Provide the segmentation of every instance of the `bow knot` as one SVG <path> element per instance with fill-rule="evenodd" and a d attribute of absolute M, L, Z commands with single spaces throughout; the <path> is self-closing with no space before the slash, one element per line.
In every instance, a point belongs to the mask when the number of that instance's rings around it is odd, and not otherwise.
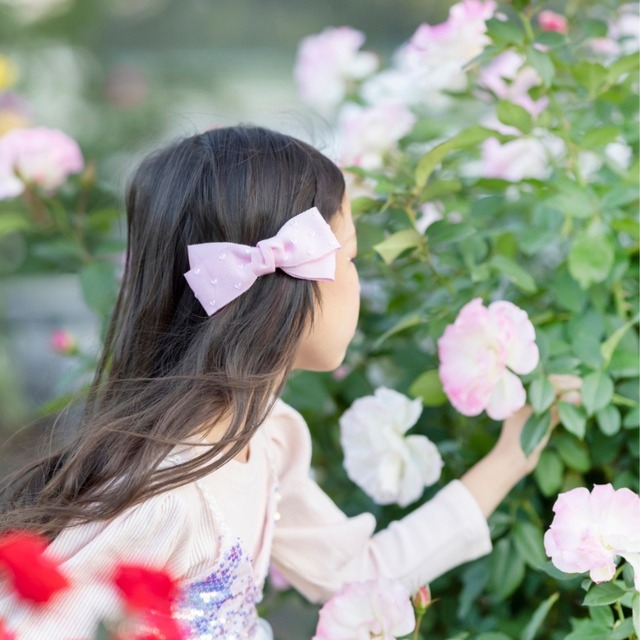
<path fill-rule="evenodd" d="M 250 288 L 258 277 L 271 273 L 279 268 L 292 277 L 311 280 L 335 280 L 335 252 L 340 248 L 340 244 L 317 208 L 313 207 L 289 220 L 274 237 L 262 240 L 254 247 L 226 242 L 189 245 L 188 250 L 190 269 L 185 275 L 187 282 L 209 316 L 214 313 Z"/>

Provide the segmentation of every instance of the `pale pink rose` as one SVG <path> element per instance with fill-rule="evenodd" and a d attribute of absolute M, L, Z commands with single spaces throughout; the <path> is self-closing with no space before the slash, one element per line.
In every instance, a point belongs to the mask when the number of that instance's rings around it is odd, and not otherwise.
<path fill-rule="evenodd" d="M 558 32 L 565 35 L 568 31 L 568 23 L 566 17 L 563 16 L 550 10 L 542 10 L 538 17 L 538 23 L 541 30 L 546 31 Z"/>
<path fill-rule="evenodd" d="M 300 98 L 324 115 L 329 115 L 344 100 L 351 82 L 362 79 L 374 72 L 378 65 L 378 58 L 374 53 L 358 51 L 366 39 L 362 32 L 346 27 L 328 28 L 319 34 L 306 37 L 300 42 L 294 71 L 294 75 Z"/>
<path fill-rule="evenodd" d="M 549 528 L 544 537 L 545 550 L 555 566 L 562 571 L 570 573 L 582 573 L 588 571 L 593 582 L 609 581 L 614 575 L 616 556 L 622 557 L 633 567 L 635 588 L 640 591 L 640 497 L 627 488 L 614 490 L 611 484 L 595 485 L 592 492 L 582 487 L 560 494 L 553 508 L 555 515 Z"/>
<path fill-rule="evenodd" d="M 486 33 L 486 21 L 493 15 L 496 5 L 494 1 L 464 0 L 451 7 L 448 18 L 445 22 L 436 25 L 424 24 L 420 25 L 409 41 L 395 52 L 391 69 L 368 80 L 363 87 L 363 96 L 373 104 L 393 102 L 409 105 L 419 104 L 434 109 L 445 107 L 451 101 L 441 92 L 465 90 L 467 83 L 466 73 L 463 69 L 464 65 L 480 53 L 490 41 Z"/>
<path fill-rule="evenodd" d="M 360 487 L 379 504 L 396 503 L 403 507 L 418 499 L 426 486 L 433 484 L 439 479 L 443 463 L 437 448 L 426 436 L 418 435 L 405 436 L 406 432 L 416 423 L 422 411 L 422 403 L 420 399 L 413 400 L 395 391 L 380 386 L 373 396 L 360 397 L 340 418 L 341 442 L 344 453 L 344 466 L 350 479 Z"/>
<path fill-rule="evenodd" d="M 548 134 L 540 134 L 521 137 L 501 144 L 496 138 L 489 138 L 482 143 L 481 150 L 481 172 L 484 177 L 493 178 L 499 178 L 513 182 L 517 182 L 529 178 L 544 180 L 550 175 L 552 168 L 551 164 L 553 160 L 562 154 L 564 150 L 564 143 L 560 139 Z"/>
<path fill-rule="evenodd" d="M 371 107 L 364 107 L 349 102 L 340 111 L 338 123 L 338 137 L 340 146 L 339 161 L 342 166 L 356 166 L 370 170 L 380 169 L 384 163 L 384 157 L 396 146 L 398 141 L 405 135 L 410 132 L 416 120 L 415 116 L 404 106 L 388 104 Z"/>
<path fill-rule="evenodd" d="M 535 101 L 529 95 L 530 88 L 541 84 L 541 79 L 537 72 L 530 66 L 525 65 L 524 57 L 512 50 L 508 50 L 493 59 L 491 63 L 481 69 L 478 80 L 480 86 L 490 90 L 499 100 L 506 100 L 523 107 L 534 117 L 538 116 L 548 105 L 549 101 L 546 95 Z"/>
<path fill-rule="evenodd" d="M 412 632 L 415 626 L 415 616 L 410 600 L 410 594 L 402 584 L 389 578 L 378 579 L 347 584 L 320 609 L 318 625 L 313 640 L 362 640 L 366 639 L 393 640 L 400 636 L 404 636 Z"/>
<path fill-rule="evenodd" d="M 75 141 L 60 130 L 40 127 L 25 129 L 13 129 L 0 138 L 0 199 L 12 198 L 20 195 L 24 189 L 24 182 L 36 185 L 48 192 L 53 192 L 62 185 L 69 175 L 80 172 L 85 165 L 80 149 Z"/>
<path fill-rule="evenodd" d="M 608 33 L 606 37 L 594 38 L 587 43 L 594 52 L 601 55 L 608 63 L 622 55 L 638 52 L 640 48 L 640 6 L 636 3 L 629 3 L 619 7 L 615 15 L 608 25 Z"/>
<path fill-rule="evenodd" d="M 481 298 L 476 298 L 462 308 L 453 324 L 449 325 L 438 342 L 440 362 L 439 372 L 445 392 L 454 407 L 463 415 L 474 416 L 485 410 L 490 417 L 496 420 L 505 419 L 524 406 L 526 399 L 525 389 L 517 375 L 529 373 L 538 365 L 539 353 L 535 341 L 535 331 L 525 311 L 506 301 L 497 301 L 484 308 Z"/>
<path fill-rule="evenodd" d="M 77 341 L 71 333 L 65 330 L 56 330 L 51 334 L 50 345 L 53 351 L 62 355 L 69 355 L 75 353 L 78 348 Z"/>

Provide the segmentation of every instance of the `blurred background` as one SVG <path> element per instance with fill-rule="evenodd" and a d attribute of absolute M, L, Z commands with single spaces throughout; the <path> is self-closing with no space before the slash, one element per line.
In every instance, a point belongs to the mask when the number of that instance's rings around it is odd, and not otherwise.
<path fill-rule="evenodd" d="M 247 122 L 273 127 L 309 140 L 322 148 L 330 149 L 333 135 L 329 124 L 297 101 L 292 72 L 299 39 L 330 26 L 350 25 L 367 33 L 366 47 L 384 56 L 410 37 L 419 23 L 444 21 L 451 3 L 426 0 L 373 0 L 367 2 L 275 0 L 0 0 L 0 134 L 18 126 L 58 127 L 78 142 L 100 189 L 92 207 L 116 208 L 112 252 L 117 262 L 122 238 L 122 198 L 128 177 L 141 156 L 164 141 L 212 127 Z M 78 359 L 65 357 L 65 352 L 81 350 L 88 359 L 97 348 L 98 319 L 84 303 L 69 247 L 49 241 L 28 252 L 21 234 L 12 232 L 6 217 L 13 212 L 5 206 L 0 221 L 0 429 L 3 439 L 53 407 L 46 404 L 78 385 Z M 16 465 L 15 448 L 2 457 L 3 465 Z"/>

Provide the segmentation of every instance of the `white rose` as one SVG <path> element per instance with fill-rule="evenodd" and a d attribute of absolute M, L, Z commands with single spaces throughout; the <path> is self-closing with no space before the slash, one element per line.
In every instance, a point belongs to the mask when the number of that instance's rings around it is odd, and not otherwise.
<path fill-rule="evenodd" d="M 350 479 L 379 504 L 396 503 L 403 507 L 418 499 L 425 487 L 434 483 L 439 479 L 443 463 L 437 448 L 427 437 L 420 435 L 405 436 L 406 431 L 416 423 L 422 411 L 422 404 L 419 399 L 413 400 L 395 391 L 382 387 L 373 394 L 356 400 L 340 419 L 341 433 L 341 442 L 344 452 L 344 466 Z"/>

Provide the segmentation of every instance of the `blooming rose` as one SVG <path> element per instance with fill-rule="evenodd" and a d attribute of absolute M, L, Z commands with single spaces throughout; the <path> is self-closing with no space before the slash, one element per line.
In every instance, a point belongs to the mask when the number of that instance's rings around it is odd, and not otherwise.
<path fill-rule="evenodd" d="M 67 577 L 60 571 L 58 562 L 44 554 L 48 543 L 43 537 L 31 532 L 5 533 L 0 539 L 0 576 L 3 572 L 8 578 L 13 588 L 21 598 L 40 604 L 48 602 L 55 594 L 67 588 L 69 584 Z"/>
<path fill-rule="evenodd" d="M 415 616 L 410 600 L 409 592 L 397 581 L 386 578 L 348 584 L 331 598 L 320 610 L 318 625 L 313 640 L 353 640 L 368 639 L 393 640 L 397 637 L 407 635 L 413 631 L 415 624 Z"/>
<path fill-rule="evenodd" d="M 341 110 L 338 123 L 340 146 L 340 165 L 345 166 L 356 166 L 371 170 L 380 169 L 383 165 L 383 157 L 395 146 L 398 141 L 411 130 L 417 118 L 404 106 L 388 104 L 371 107 L 363 107 L 349 102 Z"/>
<path fill-rule="evenodd" d="M 427 437 L 420 435 L 404 436 L 405 432 L 416 423 L 422 411 L 422 405 L 420 399 L 412 400 L 395 391 L 381 387 L 376 390 L 375 395 L 358 399 L 340 418 L 341 442 L 344 452 L 344 465 L 350 479 L 360 487 L 379 504 L 396 503 L 404 507 L 419 498 L 425 486 L 431 485 L 439 479 L 443 463 L 437 448 Z"/>
<path fill-rule="evenodd" d="M 322 33 L 306 37 L 300 42 L 294 72 L 295 79 L 301 99 L 327 116 L 345 98 L 349 82 L 361 79 L 372 73 L 378 67 L 378 58 L 374 53 L 358 51 L 366 39 L 363 33 L 346 26 L 338 28 L 327 28 Z"/>
<path fill-rule="evenodd" d="M 555 516 L 544 538 L 545 550 L 555 566 L 562 571 L 572 573 L 590 572 L 591 579 L 595 582 L 609 581 L 614 575 L 616 556 L 621 556 L 633 567 L 635 588 L 640 591 L 640 497 L 627 488 L 614 490 L 611 484 L 595 485 L 592 492 L 582 487 L 560 494 L 553 508 Z"/>
<path fill-rule="evenodd" d="M 563 16 L 550 10 L 542 10 L 538 17 L 538 23 L 542 31 L 551 31 L 566 34 L 568 31 L 568 23 L 566 17 Z"/>
<path fill-rule="evenodd" d="M 507 100 L 524 108 L 535 117 L 541 113 L 548 105 L 548 98 L 544 96 L 535 101 L 529 96 L 529 91 L 532 87 L 537 86 L 541 83 L 541 78 L 532 66 L 525 65 L 524 57 L 512 50 L 507 50 L 495 58 L 479 72 L 478 85 L 490 90 L 498 99 Z"/>
<path fill-rule="evenodd" d="M 49 192 L 55 191 L 71 174 L 80 172 L 84 166 L 82 154 L 76 142 L 60 130 L 41 127 L 26 129 L 13 129 L 0 138 L 0 199 L 9 199 L 20 195 L 24 189 L 24 182 L 35 184 Z"/>
<path fill-rule="evenodd" d="M 506 301 L 497 301 L 484 308 L 481 298 L 475 298 L 461 309 L 454 323 L 447 327 L 438 342 L 440 362 L 439 372 L 444 391 L 455 408 L 464 415 L 471 416 L 477 415 L 484 409 L 492 419 L 501 420 L 513 414 L 525 404 L 526 394 L 520 379 L 513 373 L 522 374 L 530 373 L 538 365 L 539 353 L 535 341 L 535 331 L 525 311 Z"/>
<path fill-rule="evenodd" d="M 557 157 L 565 151 L 564 143 L 559 138 L 534 130 L 534 135 L 521 137 L 517 139 L 508 141 L 502 144 L 496 138 L 490 138 L 484 141 L 481 148 L 482 162 L 481 172 L 484 177 L 499 178 L 513 182 L 517 182 L 529 178 L 544 180 L 550 175 L 552 159 Z"/>

